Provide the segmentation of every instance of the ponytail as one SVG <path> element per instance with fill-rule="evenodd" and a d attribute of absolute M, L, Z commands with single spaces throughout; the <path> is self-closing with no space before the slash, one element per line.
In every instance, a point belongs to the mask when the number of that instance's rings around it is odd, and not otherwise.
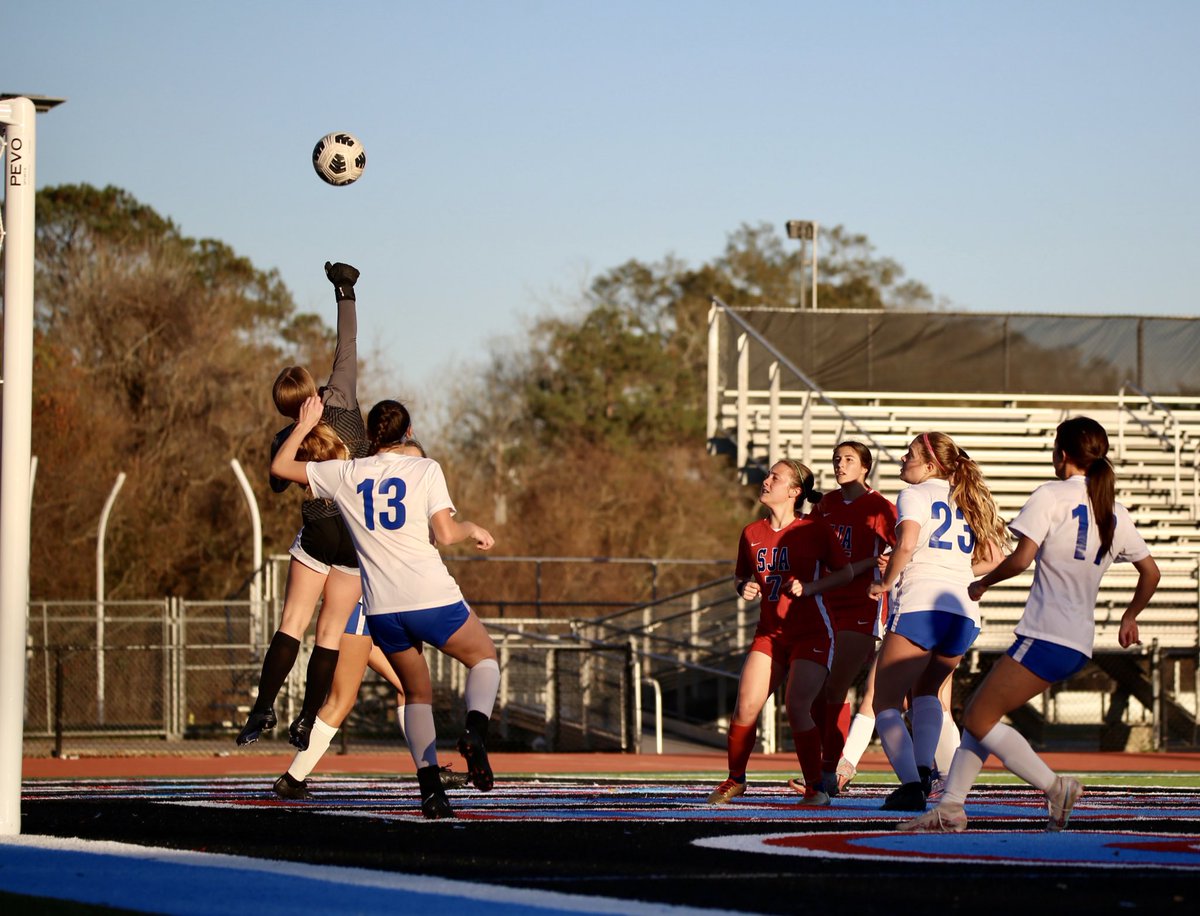
<path fill-rule="evenodd" d="M 823 495 L 820 491 L 814 490 L 815 477 L 812 471 L 804 464 L 794 459 L 786 458 L 779 461 L 787 466 L 793 475 L 793 486 L 799 487 L 801 491 L 795 499 L 794 512 L 797 517 L 803 515 L 803 506 L 806 501 L 812 505 L 820 501 Z"/>
<path fill-rule="evenodd" d="M 344 443 L 333 428 L 324 422 L 319 422 L 305 437 L 297 450 L 297 461 L 322 461 L 336 459 L 344 460 L 349 458 L 349 452 Z"/>
<path fill-rule="evenodd" d="M 376 454 L 382 449 L 403 443 L 411 428 L 411 419 L 408 409 L 396 400 L 385 400 L 377 403 L 368 414 L 367 429 L 371 455 Z"/>
<path fill-rule="evenodd" d="M 1006 527 L 978 464 L 946 434 L 931 431 L 918 437 L 930 460 L 937 468 L 940 476 L 949 482 L 952 498 L 976 537 L 972 561 L 979 562 L 988 558 L 990 552 L 987 548 L 989 544 L 1001 549 L 1007 538 Z"/>
<path fill-rule="evenodd" d="M 1078 467 L 1085 470 L 1088 497 L 1098 529 L 1100 543 L 1099 555 L 1103 556 L 1111 549 L 1115 531 L 1115 507 L 1116 473 L 1107 455 L 1109 448 L 1107 432 L 1100 423 L 1088 417 L 1080 416 L 1063 421 L 1056 430 L 1055 447 Z"/>

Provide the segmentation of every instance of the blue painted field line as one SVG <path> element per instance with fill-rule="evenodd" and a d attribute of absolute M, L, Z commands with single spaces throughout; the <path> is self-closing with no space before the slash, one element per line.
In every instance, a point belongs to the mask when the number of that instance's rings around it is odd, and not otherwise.
<path fill-rule="evenodd" d="M 630 914 L 634 916 L 707 916 L 730 912 L 506 887 L 407 874 L 256 859 L 230 855 L 147 848 L 123 843 L 34 836 L 0 837 L 0 890 L 18 894 L 176 916 L 205 916 L 212 913 L 251 910 L 258 916 L 295 916 L 299 913 L 421 912 L 424 916 L 461 916 L 465 908 L 486 904 L 489 916 L 545 916 L 549 914 Z"/>

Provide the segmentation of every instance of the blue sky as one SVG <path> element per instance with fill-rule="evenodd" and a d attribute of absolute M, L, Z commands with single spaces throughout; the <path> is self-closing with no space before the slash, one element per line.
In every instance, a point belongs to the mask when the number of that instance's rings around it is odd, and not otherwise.
<path fill-rule="evenodd" d="M 939 296 L 970 310 L 1189 315 L 1197 312 L 1200 188 L 1200 4 L 1185 2 L 861 2 L 853 3 L 581 2 L 165 2 L 40 0 L 6 9 L 0 90 L 66 97 L 69 103 L 38 119 L 38 184 L 116 184 L 175 221 L 187 235 L 222 239 L 262 268 L 278 268 L 301 308 L 334 314 L 321 266 L 328 257 L 361 267 L 361 348 L 382 352 L 394 390 L 372 393 L 436 399 L 499 339 L 519 339 L 527 317 L 570 309 L 589 278 L 630 258 L 656 260 L 669 253 L 696 265 L 717 255 L 739 224 L 809 219 L 863 233 Z M 311 146 L 331 129 L 355 132 L 369 153 L 366 176 L 346 189 L 326 186 L 311 172 Z"/>

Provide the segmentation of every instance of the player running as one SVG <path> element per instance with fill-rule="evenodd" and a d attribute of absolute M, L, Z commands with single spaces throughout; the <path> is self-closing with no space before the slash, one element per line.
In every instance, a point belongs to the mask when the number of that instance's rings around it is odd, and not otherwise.
<path fill-rule="evenodd" d="M 989 754 L 995 754 L 1007 769 L 1046 794 L 1049 831 L 1063 830 L 1083 789 L 1076 779 L 1056 775 L 1016 730 L 1000 721 L 1004 716 L 1081 670 L 1092 656 L 1095 628 L 1095 606 L 1101 578 L 1113 562 L 1131 562 L 1139 573 L 1135 590 L 1121 618 L 1117 641 L 1123 649 L 1139 642 L 1137 617 L 1148 604 L 1160 581 L 1159 569 L 1125 508 L 1115 501 L 1116 475 L 1108 457 L 1108 434 L 1097 421 L 1076 416 L 1058 425 L 1052 457 L 1056 480 L 1038 486 L 1009 528 L 1020 537 L 1014 552 L 996 568 L 969 586 L 971 600 L 979 600 L 989 587 L 1019 574 L 1035 563 L 1034 578 L 1022 617 L 1015 628 L 1016 641 L 992 668 L 968 702 L 964 715 L 965 734 L 951 765 L 944 794 L 935 808 L 897 828 L 906 832 L 961 832 L 967 828 L 964 801 Z"/>
<path fill-rule="evenodd" d="M 944 433 L 931 432 L 914 438 L 902 460 L 901 479 L 909 485 L 898 496 L 897 542 L 881 582 L 872 584 L 870 594 L 877 597 L 895 589 L 891 620 L 880 650 L 875 679 L 876 728 L 885 752 L 902 785 L 885 800 L 884 810 L 923 811 L 932 787 L 932 768 L 945 714 L 937 692 L 980 632 L 978 604 L 966 592 L 973 578 L 994 568 L 1001 560 L 1005 529 L 978 465 Z M 911 737 L 902 717 L 901 706 L 911 690 Z"/>
<path fill-rule="evenodd" d="M 347 522 L 362 569 L 363 603 L 372 636 L 396 671 L 405 692 L 405 733 L 417 771 L 423 815 L 432 819 L 455 816 L 440 782 L 430 674 L 419 647 L 427 642 L 466 665 L 466 725 L 457 747 L 467 761 L 470 780 L 480 791 L 490 791 L 494 780 L 486 749 L 489 722 L 501 679 L 495 647 L 483 624 L 468 606 L 428 535 L 431 528 L 438 545 L 448 546 L 471 538 L 482 551 L 494 546 L 492 534 L 472 522 L 458 521 L 438 462 L 401 453 L 413 429 L 408 410 L 397 401 L 383 400 L 371 409 L 366 423 L 372 452 L 368 458 L 307 463 L 296 458 L 305 435 L 319 423 L 324 405 L 314 396 L 301 407 L 299 421 L 272 461 L 271 472 L 282 479 L 309 483 L 316 495 L 333 500 Z"/>
<path fill-rule="evenodd" d="M 801 806 L 825 806 L 831 803 L 821 784 L 821 735 L 810 714 L 828 673 L 833 635 L 827 613 L 817 595 L 826 589 L 850 582 L 853 572 L 842 547 L 828 525 L 818 517 L 799 517 L 804 504 L 821 498 L 813 489 L 814 475 L 805 465 L 790 459 L 774 463 L 760 489 L 759 501 L 768 511 L 768 516 L 745 527 L 740 540 L 735 572 L 736 593 L 746 601 L 760 599 L 760 619 L 741 673 L 736 704 L 727 735 L 729 775 L 708 797 L 708 804 L 725 804 L 746 791 L 746 768 L 756 740 L 757 722 L 767 699 L 787 676 L 786 706 L 796 753 L 805 780 Z M 821 566 L 836 572 L 817 582 Z"/>
<path fill-rule="evenodd" d="M 844 587 L 828 589 L 822 597 L 834 629 L 833 659 L 822 697 L 817 702 L 822 705 L 824 790 L 832 797 L 855 775 L 855 764 L 869 741 L 873 723 L 872 715 L 861 749 L 856 745 L 850 753 L 857 753 L 853 763 L 843 757 L 852 711 L 846 700 L 850 685 L 872 658 L 883 632 L 885 601 L 869 596 L 870 585 L 878 576 L 878 558 L 896 542 L 897 506 L 866 483 L 874 460 L 869 448 L 860 442 L 848 441 L 837 444 L 833 453 L 833 471 L 839 489 L 823 495 L 814 512 L 832 527 L 847 558 L 858 570 L 853 581 Z M 788 781 L 793 789 L 800 789 L 795 780 Z"/>

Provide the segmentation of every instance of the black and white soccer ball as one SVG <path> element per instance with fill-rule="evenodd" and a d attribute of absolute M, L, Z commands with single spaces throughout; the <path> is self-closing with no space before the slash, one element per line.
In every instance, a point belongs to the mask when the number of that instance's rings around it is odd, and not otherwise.
<path fill-rule="evenodd" d="M 353 135 L 344 131 L 328 133 L 318 141 L 313 151 L 313 166 L 318 176 L 330 185 L 341 186 L 351 184 L 362 175 L 366 164 L 366 154 L 361 142 Z"/>

